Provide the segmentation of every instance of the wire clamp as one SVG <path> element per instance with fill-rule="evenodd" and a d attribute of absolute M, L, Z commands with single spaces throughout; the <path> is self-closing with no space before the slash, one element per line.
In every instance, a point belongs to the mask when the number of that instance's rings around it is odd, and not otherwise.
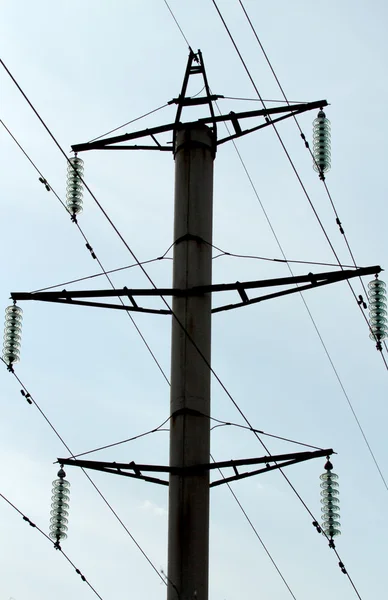
<path fill-rule="evenodd" d="M 93 249 L 89 243 L 84 244 L 89 251 L 93 259 L 96 259 L 97 258 L 95 253 Z"/>
<path fill-rule="evenodd" d="M 19 391 L 22 395 L 31 406 L 32 402 L 31 396 L 29 392 L 25 392 L 23 389 Z"/>
<path fill-rule="evenodd" d="M 339 228 L 341 234 L 345 235 L 344 228 L 343 230 L 342 224 L 338 217 L 336 218 L 336 222 Z"/>
<path fill-rule="evenodd" d="M 347 572 L 343 563 L 341 562 L 343 561 L 339 561 L 339 563 L 338 563 L 340 568 L 342 572 L 342 573 L 347 574 Z"/>
<path fill-rule="evenodd" d="M 318 533 L 321 534 L 322 532 L 322 530 L 317 521 L 313 521 L 312 524 L 315 528 Z"/>
<path fill-rule="evenodd" d="M 49 185 L 47 181 L 44 177 L 39 177 L 39 181 L 44 185 L 46 190 L 49 192 L 51 191 L 51 187 Z"/>

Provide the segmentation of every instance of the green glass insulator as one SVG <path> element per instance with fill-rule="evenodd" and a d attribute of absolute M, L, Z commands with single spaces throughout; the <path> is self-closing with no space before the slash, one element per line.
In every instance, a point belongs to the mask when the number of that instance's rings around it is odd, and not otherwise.
<path fill-rule="evenodd" d="M 20 360 L 21 330 L 22 316 L 23 312 L 21 308 L 14 304 L 6 308 L 5 315 L 5 323 L 3 349 L 3 360 L 7 363 L 9 367 L 14 363 Z"/>
<path fill-rule="evenodd" d="M 84 170 L 82 158 L 75 156 L 68 159 L 69 161 L 67 171 L 67 182 L 66 205 L 68 210 L 71 214 L 74 217 L 82 211 L 83 199 L 82 201 L 83 193 L 83 188 L 82 181 Z"/>
<path fill-rule="evenodd" d="M 70 483 L 65 479 L 65 471 L 61 468 L 58 473 L 59 479 L 53 480 L 51 512 L 49 536 L 58 543 L 62 539 L 67 539 L 68 510 L 69 508 Z"/>
<path fill-rule="evenodd" d="M 331 166 L 331 151 L 330 147 L 331 143 L 330 122 L 326 117 L 325 113 L 321 110 L 320 110 L 317 117 L 313 123 L 313 152 L 314 162 L 313 166 L 316 171 L 320 173 L 328 171 Z"/>
<path fill-rule="evenodd" d="M 377 278 L 368 283 L 369 309 L 369 313 L 370 319 L 369 323 L 370 329 L 370 333 L 369 337 L 377 343 L 378 347 L 381 340 L 388 338 L 388 321 L 387 316 L 386 291 L 386 286 L 385 282 Z"/>
<path fill-rule="evenodd" d="M 340 535 L 339 504 L 338 477 L 332 470 L 332 463 L 328 460 L 325 466 L 325 472 L 320 476 L 321 482 L 320 487 L 322 488 L 321 495 L 321 500 L 322 524 L 322 528 L 326 535 L 332 539 L 335 536 Z"/>

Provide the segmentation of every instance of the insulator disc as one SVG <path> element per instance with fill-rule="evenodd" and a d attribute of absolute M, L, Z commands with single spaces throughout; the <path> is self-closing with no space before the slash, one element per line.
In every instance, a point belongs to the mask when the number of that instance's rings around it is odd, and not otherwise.
<path fill-rule="evenodd" d="M 329 492 L 334 489 L 339 487 L 339 485 L 338 483 L 334 481 L 329 483 L 325 481 L 320 484 L 321 489 L 327 490 Z"/>
<path fill-rule="evenodd" d="M 59 487 L 68 488 L 70 487 L 70 483 L 66 480 L 62 478 L 58 478 L 60 479 L 57 479 L 52 482 L 54 488 L 55 487 Z"/>
<path fill-rule="evenodd" d="M 334 505 L 339 505 L 339 498 L 330 494 L 328 497 L 326 496 L 322 498 L 321 497 L 321 502 L 324 506 L 331 505 L 336 506 Z M 321 494 L 322 496 L 322 491 Z"/>
<path fill-rule="evenodd" d="M 62 506 L 61 508 L 57 507 L 57 508 L 52 507 L 52 509 L 50 512 L 53 518 L 54 517 L 58 518 L 58 515 L 62 515 L 66 518 L 69 514 L 67 510 L 65 510 Z"/>
<path fill-rule="evenodd" d="M 385 303 L 381 303 L 370 309 L 369 313 L 372 319 L 375 316 L 387 316 L 387 312 L 386 308 L 387 308 Z"/>
<path fill-rule="evenodd" d="M 56 511 L 57 512 L 63 510 L 67 512 L 69 509 L 69 503 L 65 502 L 58 503 L 54 501 L 51 503 L 52 511 Z"/>
<path fill-rule="evenodd" d="M 49 535 L 49 537 L 55 540 L 64 539 L 68 538 L 67 537 L 67 534 L 61 531 L 54 530 L 50 530 Z"/>
<path fill-rule="evenodd" d="M 368 283 L 368 288 L 370 289 L 375 288 L 379 288 L 381 289 L 386 288 L 386 284 L 383 280 L 374 278 L 376 279 L 374 279 Z"/>

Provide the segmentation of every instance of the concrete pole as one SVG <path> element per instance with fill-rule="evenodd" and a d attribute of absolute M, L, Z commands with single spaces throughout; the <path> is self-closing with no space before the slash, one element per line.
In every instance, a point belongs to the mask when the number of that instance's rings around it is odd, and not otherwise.
<path fill-rule="evenodd" d="M 185 329 L 210 364 L 211 346 L 211 293 L 198 296 L 184 297 L 174 297 L 172 307 L 177 319 L 172 318 L 172 333 L 170 466 L 182 468 L 193 465 L 208 464 L 210 460 L 210 420 L 205 415 L 210 415 L 210 370 L 185 332 Z M 189 128 L 183 128 L 177 132 L 175 148 L 175 196 L 173 288 L 184 289 L 199 285 L 210 285 L 212 280 L 212 248 L 207 242 L 212 243 L 212 217 L 213 165 L 215 146 L 212 131 L 206 126 L 195 125 Z M 209 516 L 209 472 L 205 470 L 195 474 L 171 474 L 169 481 L 168 568 L 168 600 L 208 600 Z"/>

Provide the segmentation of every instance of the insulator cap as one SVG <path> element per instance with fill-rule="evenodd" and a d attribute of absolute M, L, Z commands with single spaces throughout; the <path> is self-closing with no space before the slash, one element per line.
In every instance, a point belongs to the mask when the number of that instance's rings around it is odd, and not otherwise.
<path fill-rule="evenodd" d="M 20 360 L 21 333 L 22 323 L 22 318 L 23 310 L 18 306 L 14 304 L 7 307 L 5 313 L 5 323 L 3 349 L 3 360 L 10 366 L 14 363 Z"/>
<path fill-rule="evenodd" d="M 378 343 L 382 340 L 388 338 L 388 328 L 386 294 L 386 286 L 385 282 L 377 278 L 368 283 L 369 311 L 370 320 L 369 323 L 371 332 L 369 337 Z"/>
<path fill-rule="evenodd" d="M 67 184 L 66 205 L 68 210 L 73 217 L 82 211 L 82 207 L 83 187 L 81 179 L 84 173 L 83 160 L 77 156 L 75 156 L 68 159 L 69 160 L 67 170 Z"/>
<path fill-rule="evenodd" d="M 331 166 L 331 135 L 330 131 L 331 129 L 330 122 L 327 118 L 323 110 L 320 110 L 316 118 L 313 123 L 313 154 L 314 160 L 313 169 L 321 174 L 329 170 Z"/>

